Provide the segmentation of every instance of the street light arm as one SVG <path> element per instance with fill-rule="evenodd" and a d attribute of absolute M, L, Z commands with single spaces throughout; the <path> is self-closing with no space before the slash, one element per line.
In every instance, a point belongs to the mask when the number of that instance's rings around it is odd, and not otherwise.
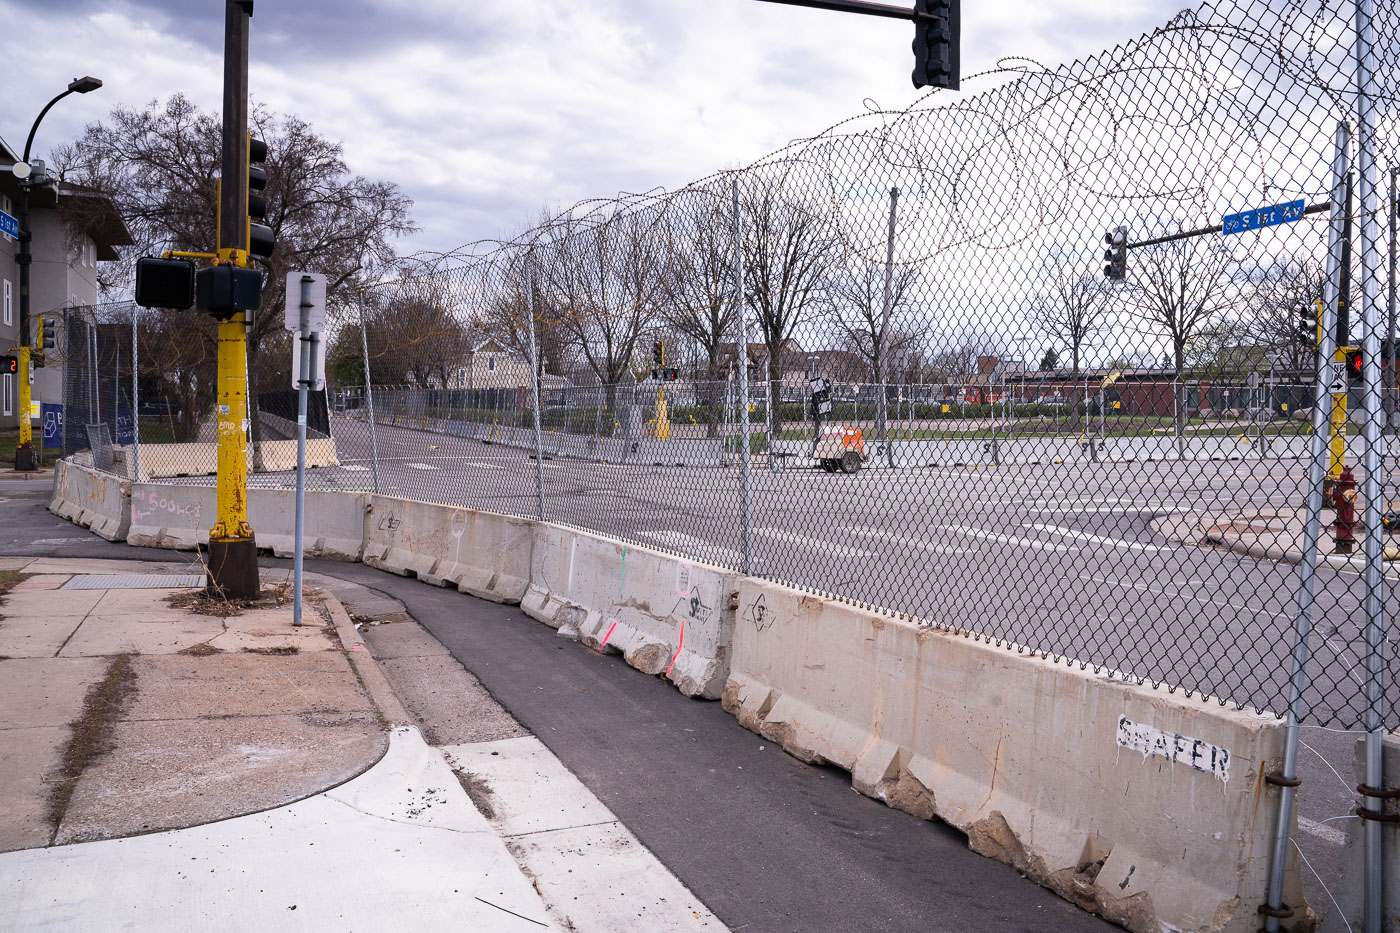
<path fill-rule="evenodd" d="M 54 97 L 40 112 L 33 124 L 26 140 L 22 161 L 29 163 L 32 144 L 38 128 L 43 118 L 56 103 L 70 94 L 74 93 L 75 89 L 68 89 Z"/>

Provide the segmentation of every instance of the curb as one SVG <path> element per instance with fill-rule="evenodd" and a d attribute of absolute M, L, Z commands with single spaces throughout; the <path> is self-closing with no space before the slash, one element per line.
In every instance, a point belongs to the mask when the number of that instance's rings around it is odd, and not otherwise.
<path fill-rule="evenodd" d="M 1286 549 L 1247 542 L 1237 537 L 1231 537 L 1219 532 L 1213 526 L 1206 529 L 1202 537 L 1204 542 L 1221 547 L 1228 551 L 1258 558 L 1274 560 L 1295 564 L 1301 563 L 1303 555 L 1301 549 Z M 1365 572 L 1366 564 L 1364 557 L 1350 557 L 1334 554 L 1319 553 L 1320 563 L 1342 570 L 1360 574 Z M 1400 578 L 1400 567 L 1394 566 L 1393 562 L 1387 559 L 1383 563 L 1385 578 Z"/>
<path fill-rule="evenodd" d="M 416 720 L 412 718 L 396 695 L 340 601 L 328 591 L 322 590 L 326 595 L 325 604 L 329 610 L 347 659 L 361 681 L 375 706 L 390 726 L 411 726 L 417 728 Z"/>

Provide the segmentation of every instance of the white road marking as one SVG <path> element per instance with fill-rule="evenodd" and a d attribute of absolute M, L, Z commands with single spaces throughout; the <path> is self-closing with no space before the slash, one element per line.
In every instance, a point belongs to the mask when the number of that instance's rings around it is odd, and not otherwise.
<path fill-rule="evenodd" d="M 1079 579 L 1130 588 L 1160 596 L 1184 596 L 1195 601 L 1254 614 L 1265 614 L 1278 619 L 1291 620 L 1293 616 L 1280 612 L 1235 604 L 1228 601 L 1213 600 L 1179 588 L 1174 592 L 1169 592 L 1146 585 L 1081 573 Z"/>
<path fill-rule="evenodd" d="M 872 552 L 850 547 L 827 541 L 777 529 L 765 528 L 754 528 L 754 534 L 782 541 L 793 543 L 844 556 L 867 558 L 875 556 Z"/>
<path fill-rule="evenodd" d="M 368 472 L 371 468 L 359 465 L 347 464 L 341 467 L 343 470 L 353 472 Z"/>
<path fill-rule="evenodd" d="M 955 525 L 948 525 L 943 527 L 968 535 L 986 540 L 1012 544 L 1040 550 L 1061 551 L 1078 551 L 1078 547 L 1040 541 L 1032 539 L 998 534 L 971 527 Z"/>
<path fill-rule="evenodd" d="M 742 566 L 742 554 L 732 549 L 674 530 L 640 532 L 637 536 L 645 540 L 654 542 L 671 550 L 691 554 L 701 560 L 716 559 L 734 566 Z"/>
<path fill-rule="evenodd" d="M 848 531 L 853 536 L 864 538 L 875 538 L 914 549 L 925 550 L 943 554 L 958 555 L 968 553 L 967 549 L 954 547 L 937 543 L 899 535 L 876 529 L 862 528 L 853 528 Z"/>
<path fill-rule="evenodd" d="M 1297 821 L 1300 830 L 1316 837 L 1330 844 L 1340 846 L 1345 845 L 1347 841 L 1347 834 L 1320 823 L 1298 815 Z"/>
<path fill-rule="evenodd" d="M 1113 546 L 1148 551 L 1164 551 L 1173 550 L 1173 547 L 1147 544 L 1100 536 L 1052 525 L 1032 524 L 1027 527 L 1044 532 L 1096 543 L 1108 544 Z"/>
<path fill-rule="evenodd" d="M 436 470 L 440 469 L 439 467 L 422 463 L 408 463 L 407 466 L 414 469 L 423 470 Z"/>

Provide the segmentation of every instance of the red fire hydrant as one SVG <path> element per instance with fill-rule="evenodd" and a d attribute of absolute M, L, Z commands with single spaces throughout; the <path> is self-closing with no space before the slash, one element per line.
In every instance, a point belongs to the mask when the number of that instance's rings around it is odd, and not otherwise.
<path fill-rule="evenodd" d="M 1357 497 L 1356 483 L 1350 467 L 1344 467 L 1337 481 L 1333 484 L 1332 497 L 1336 516 L 1334 522 L 1334 536 L 1336 553 L 1350 554 L 1354 550 L 1356 518 L 1355 501 Z"/>

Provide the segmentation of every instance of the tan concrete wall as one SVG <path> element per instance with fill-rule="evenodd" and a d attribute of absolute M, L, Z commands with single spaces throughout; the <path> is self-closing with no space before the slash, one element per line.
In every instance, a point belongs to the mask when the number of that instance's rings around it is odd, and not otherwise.
<path fill-rule="evenodd" d="M 777 584 L 741 579 L 730 676 L 723 703 L 745 725 L 807 761 L 826 761 L 851 771 L 856 790 L 925 818 L 937 817 L 966 832 L 973 850 L 1011 864 L 1038 882 L 1134 931 L 1204 930 L 1254 933 L 1267 881 L 1268 842 L 1278 799 L 1262 778 L 1281 758 L 1284 730 L 1280 720 L 1123 682 L 1105 675 L 912 623 Z M 1290 880 L 1289 903 L 1301 903 L 1296 870 Z"/>
<path fill-rule="evenodd" d="M 1336 892 L 1338 903 L 1351 929 L 1359 933 L 1363 930 L 1364 866 L 1364 822 L 1359 819 L 1348 819 L 1336 824 L 1346 832 L 1347 840 L 1342 863 L 1344 868 L 1340 890 Z M 1382 844 L 1382 875 L 1381 886 L 1384 893 L 1381 933 L 1400 933 L 1400 822 L 1380 823 Z M 1400 732 L 1385 735 L 1383 742 L 1383 771 L 1388 789 L 1400 785 Z M 1357 740 L 1353 778 L 1358 784 L 1365 783 L 1364 740 Z M 1400 812 L 1400 803 L 1371 800 L 1368 805 L 1373 809 L 1379 804 L 1385 803 L 1387 812 Z M 1341 929 L 1343 924 L 1337 924 L 1327 929 Z"/>
<path fill-rule="evenodd" d="M 528 590 L 521 607 L 534 618 L 571 633 L 576 631 L 583 642 L 597 649 L 621 652 L 630 665 L 649 674 L 666 676 L 686 695 L 719 698 L 727 678 L 738 574 L 555 524 L 538 523 Z"/>
<path fill-rule="evenodd" d="M 530 521 L 515 517 L 374 495 L 367 523 L 363 561 L 370 565 L 404 575 L 411 574 L 436 585 L 456 585 L 460 591 L 499 602 L 518 603 L 524 595 L 528 581 L 533 540 Z"/>
<path fill-rule="evenodd" d="M 87 528 L 108 540 L 120 540 L 126 538 L 131 522 L 131 484 L 122 478 L 61 459 L 55 464 L 52 494 L 49 509 L 61 517 Z"/>

